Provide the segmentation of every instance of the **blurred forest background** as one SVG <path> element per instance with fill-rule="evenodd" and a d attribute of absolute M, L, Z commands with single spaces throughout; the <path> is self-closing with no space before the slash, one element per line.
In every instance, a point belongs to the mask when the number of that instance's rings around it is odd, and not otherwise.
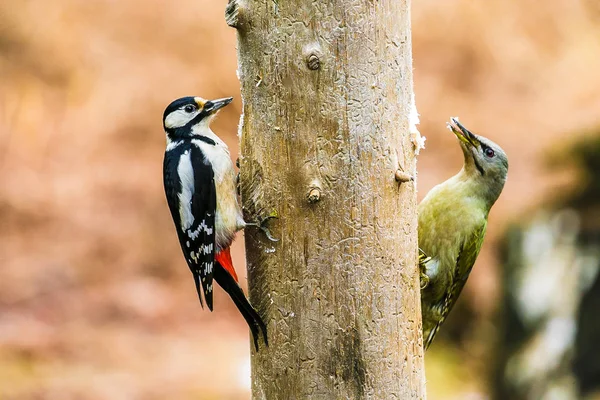
<path fill-rule="evenodd" d="M 211 98 L 235 96 L 233 105 L 224 109 L 214 127 L 237 156 L 237 127 L 241 104 L 236 73 L 235 31 L 224 22 L 225 0 L 182 0 L 175 2 L 152 0 L 2 0 L 0 12 L 0 399 L 249 399 L 249 343 L 247 327 L 224 292 L 217 290 L 215 313 L 201 310 L 162 195 L 162 160 L 165 143 L 161 123 L 163 109 L 172 99 L 189 94 Z M 510 158 L 508 185 L 491 214 L 486 243 L 463 295 L 426 358 L 429 399 L 551 399 L 594 398 L 600 381 L 598 310 L 600 306 L 600 283 L 597 279 L 600 220 L 600 161 L 600 3 L 596 0 L 444 0 L 413 1 L 413 38 L 416 99 L 427 147 L 419 159 L 419 197 L 461 168 L 462 156 L 455 138 L 444 128 L 448 117 L 458 115 L 468 127 L 502 145 Z M 243 249 L 239 241 L 233 257 L 245 285 Z"/>

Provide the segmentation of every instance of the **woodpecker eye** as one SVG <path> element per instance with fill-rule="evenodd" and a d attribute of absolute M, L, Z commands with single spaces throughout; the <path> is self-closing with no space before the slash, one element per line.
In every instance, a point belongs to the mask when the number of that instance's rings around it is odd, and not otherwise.
<path fill-rule="evenodd" d="M 192 105 L 187 105 L 184 107 L 184 111 L 188 113 L 192 113 L 196 108 Z"/>
<path fill-rule="evenodd" d="M 484 151 L 485 155 L 489 158 L 491 158 L 495 156 L 495 154 L 494 150 L 490 148 L 486 148 Z"/>

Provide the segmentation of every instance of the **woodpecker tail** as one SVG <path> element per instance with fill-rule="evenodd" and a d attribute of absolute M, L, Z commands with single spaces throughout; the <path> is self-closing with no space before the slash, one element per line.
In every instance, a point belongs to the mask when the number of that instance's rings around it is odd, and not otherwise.
<path fill-rule="evenodd" d="M 255 348 L 258 352 L 259 346 L 258 348 L 259 329 L 262 333 L 265 343 L 268 347 L 267 329 L 265 324 L 257 312 L 248 301 L 242 290 L 237 282 L 237 277 L 232 276 L 225 267 L 221 265 L 220 262 L 216 262 L 214 273 L 214 278 L 219 285 L 228 293 L 247 323 L 252 333 Z M 227 250 L 227 254 L 229 254 L 229 250 Z"/>

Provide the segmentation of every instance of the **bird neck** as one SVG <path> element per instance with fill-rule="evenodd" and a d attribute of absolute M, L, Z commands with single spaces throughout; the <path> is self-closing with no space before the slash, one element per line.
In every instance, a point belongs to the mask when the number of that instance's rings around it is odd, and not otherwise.
<path fill-rule="evenodd" d="M 505 177 L 499 177 L 488 175 L 482 175 L 477 169 L 465 167 L 454 177 L 461 188 L 462 191 L 466 196 L 478 198 L 486 207 L 486 211 L 488 212 L 497 200 L 503 188 L 505 181 Z"/>
<path fill-rule="evenodd" d="M 210 139 L 216 143 L 227 148 L 227 146 L 224 141 L 215 134 L 210 128 L 209 124 L 210 120 L 205 122 L 203 121 L 198 124 L 192 127 L 191 134 L 192 132 L 192 139 L 195 137 L 204 137 Z"/>

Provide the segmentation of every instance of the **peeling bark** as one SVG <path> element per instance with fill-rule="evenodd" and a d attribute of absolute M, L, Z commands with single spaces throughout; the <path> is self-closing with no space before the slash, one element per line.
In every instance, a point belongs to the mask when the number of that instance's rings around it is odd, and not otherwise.
<path fill-rule="evenodd" d="M 252 231 L 246 234 L 250 297 L 268 325 L 270 346 L 252 354 L 252 387 L 254 399 L 395 399 L 420 399 L 425 397 L 417 256 L 415 169 L 415 150 L 409 138 L 409 119 L 412 84 L 412 69 L 409 2 L 392 0 L 244 0 L 231 0 L 226 11 L 227 23 L 238 30 L 239 74 L 242 88 L 243 116 L 240 127 L 241 153 L 241 192 L 247 220 L 277 211 L 280 219 L 270 223 L 281 242 L 270 244 Z M 399 170 L 409 177 L 397 180 Z"/>

